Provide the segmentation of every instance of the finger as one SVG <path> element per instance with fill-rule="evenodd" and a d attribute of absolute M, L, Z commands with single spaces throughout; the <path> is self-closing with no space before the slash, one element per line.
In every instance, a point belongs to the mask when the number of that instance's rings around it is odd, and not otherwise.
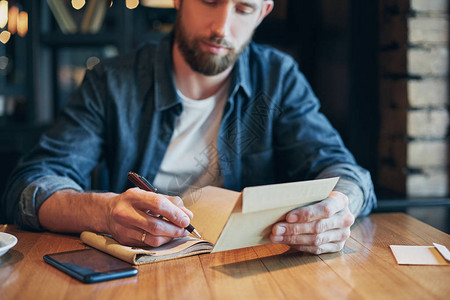
<path fill-rule="evenodd" d="M 167 198 L 171 201 L 187 214 L 191 220 L 193 217 L 193 213 L 188 209 L 184 206 L 184 202 L 183 201 L 180 197 L 176 196 L 167 196 Z"/>
<path fill-rule="evenodd" d="M 136 188 L 132 188 L 125 192 L 127 198 L 131 198 L 133 201 L 133 206 L 138 209 L 144 212 L 150 210 L 151 214 L 156 215 L 161 215 L 167 218 L 171 222 L 176 225 L 183 228 L 188 226 L 190 221 L 190 217 L 180 208 L 171 201 L 165 196 L 161 194 L 157 194 L 150 192 L 144 191 L 140 189 Z"/>
<path fill-rule="evenodd" d="M 321 219 L 328 218 L 348 206 L 348 200 L 347 196 L 337 191 L 333 191 L 327 198 L 317 203 L 299 208 L 293 210 L 288 213 L 286 217 L 286 221 L 290 223 L 303 223 L 310 222 Z"/>
<path fill-rule="evenodd" d="M 114 221 L 112 225 L 114 227 L 112 231 L 117 232 L 121 231 L 124 229 L 132 227 L 140 229 L 141 233 L 144 230 L 154 235 L 160 236 L 177 237 L 185 235 L 185 229 L 165 220 L 161 219 L 156 216 L 147 213 L 140 210 L 130 209 L 123 205 L 118 205 L 112 212 L 112 214 Z"/>
<path fill-rule="evenodd" d="M 183 228 L 188 226 L 190 222 L 190 216 L 184 211 L 186 210 L 179 207 L 173 203 L 163 195 L 158 194 L 154 199 L 152 208 L 150 208 L 153 214 L 161 215 L 169 220 L 173 224 Z"/>
<path fill-rule="evenodd" d="M 183 200 L 178 196 L 166 196 L 171 202 L 180 207 L 184 206 Z"/>
<path fill-rule="evenodd" d="M 189 217 L 191 219 L 193 218 L 193 214 L 190 210 L 185 207 L 183 201 L 180 197 L 176 196 L 170 196 L 164 195 L 164 196 L 177 206 L 186 213 Z M 156 215 L 152 213 L 151 210 L 147 210 L 147 214 L 152 215 Z"/>
<path fill-rule="evenodd" d="M 295 246 L 291 246 L 291 248 L 299 251 L 306 252 L 318 255 L 320 254 L 336 252 L 341 251 L 345 245 L 345 242 L 338 242 L 334 243 L 329 243 L 318 246 L 311 246 L 303 245 Z"/>
<path fill-rule="evenodd" d="M 344 228 L 342 229 L 337 229 L 318 234 L 312 234 L 290 235 L 270 235 L 271 242 L 292 245 L 318 246 L 329 243 L 345 241 L 349 238 L 350 234 L 350 228 Z"/>
<path fill-rule="evenodd" d="M 129 228 L 145 228 L 147 223 L 147 219 L 148 215 L 140 210 L 136 209 L 131 202 L 134 201 L 132 197 L 130 202 L 130 192 L 127 191 L 123 196 L 129 201 L 122 201 L 118 202 L 116 206 L 112 209 L 110 213 L 112 218 L 110 224 L 112 232 L 117 232 Z"/>
<path fill-rule="evenodd" d="M 354 223 L 355 218 L 348 209 L 344 209 L 331 217 L 332 218 L 321 219 L 316 221 L 305 223 L 291 223 L 281 222 L 274 225 L 272 229 L 272 235 L 289 235 L 312 234 L 318 234 L 329 230 L 342 228 L 349 227 Z"/>
<path fill-rule="evenodd" d="M 168 237 L 160 236 L 156 236 L 149 234 L 148 233 L 144 235 L 143 231 L 140 236 L 140 240 L 141 244 L 146 245 L 148 245 L 154 247 L 158 247 L 172 240 L 172 238 Z"/>
<path fill-rule="evenodd" d="M 186 230 L 182 227 L 177 226 L 170 222 L 160 218 L 153 216 L 149 216 L 145 214 L 143 216 L 145 221 L 138 226 L 138 227 L 154 236 L 176 237 L 180 237 L 185 235 Z"/>
<path fill-rule="evenodd" d="M 174 238 L 162 236 L 154 236 L 144 230 L 142 230 L 139 228 L 126 228 L 126 234 L 121 234 L 120 236 L 114 237 L 120 244 L 130 246 L 137 246 L 141 247 L 144 246 L 148 246 L 157 247 L 168 242 Z"/>
<path fill-rule="evenodd" d="M 113 229 L 111 233 L 112 237 L 118 242 L 123 245 L 132 246 L 138 245 L 139 238 L 137 237 L 139 233 L 138 234 L 138 230 L 134 227 L 131 227 L 123 226 L 119 224 L 114 224 Z M 144 231 L 140 231 L 142 235 L 142 233 Z"/>

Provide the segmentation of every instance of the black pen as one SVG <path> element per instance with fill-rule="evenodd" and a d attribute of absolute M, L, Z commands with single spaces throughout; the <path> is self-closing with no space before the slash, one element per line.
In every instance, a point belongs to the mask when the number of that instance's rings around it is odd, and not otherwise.
<path fill-rule="evenodd" d="M 156 193 L 158 193 L 158 189 L 151 184 L 146 178 L 136 173 L 130 171 L 128 174 L 128 179 L 134 184 L 141 189 L 144 190 Z M 199 239 L 202 239 L 201 235 L 200 235 L 194 227 L 190 224 L 184 228 Z M 157 216 L 162 219 L 164 217 L 162 216 Z"/>

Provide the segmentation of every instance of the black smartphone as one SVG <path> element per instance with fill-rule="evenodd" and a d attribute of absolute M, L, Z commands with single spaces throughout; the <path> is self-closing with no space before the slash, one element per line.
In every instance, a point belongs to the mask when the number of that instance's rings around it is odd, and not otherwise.
<path fill-rule="evenodd" d="M 60 270 L 85 283 L 93 283 L 133 276 L 138 273 L 138 269 L 126 262 L 95 249 L 84 249 L 78 250 L 51 254 L 48 254 L 43 257 L 44 261 Z"/>

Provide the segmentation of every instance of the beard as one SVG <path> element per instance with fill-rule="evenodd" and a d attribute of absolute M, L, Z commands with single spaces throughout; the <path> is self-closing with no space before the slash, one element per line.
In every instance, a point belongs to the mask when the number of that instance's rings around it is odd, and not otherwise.
<path fill-rule="evenodd" d="M 223 38 L 213 35 L 209 37 L 189 37 L 185 29 L 182 19 L 181 9 L 176 16 L 175 27 L 174 31 L 175 35 L 175 40 L 182 55 L 187 64 L 189 65 L 192 70 L 207 76 L 213 76 L 221 73 L 234 64 L 239 56 L 251 41 L 253 33 L 243 44 L 240 48 L 236 49 L 232 44 L 232 43 Z M 201 43 L 202 41 L 219 45 L 225 47 L 229 50 L 227 54 L 223 55 L 214 54 L 206 52 L 201 49 Z"/>

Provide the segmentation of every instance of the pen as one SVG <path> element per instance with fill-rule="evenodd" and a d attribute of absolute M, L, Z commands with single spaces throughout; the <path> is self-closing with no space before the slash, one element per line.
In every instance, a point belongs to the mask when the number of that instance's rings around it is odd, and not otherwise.
<path fill-rule="evenodd" d="M 134 184 L 141 189 L 144 190 L 156 193 L 159 193 L 158 189 L 151 184 L 146 178 L 136 173 L 130 171 L 128 174 L 128 179 Z M 185 229 L 198 238 L 202 239 L 201 235 L 198 232 L 190 223 Z M 162 219 L 164 217 L 160 215 L 161 216 L 157 216 Z"/>

